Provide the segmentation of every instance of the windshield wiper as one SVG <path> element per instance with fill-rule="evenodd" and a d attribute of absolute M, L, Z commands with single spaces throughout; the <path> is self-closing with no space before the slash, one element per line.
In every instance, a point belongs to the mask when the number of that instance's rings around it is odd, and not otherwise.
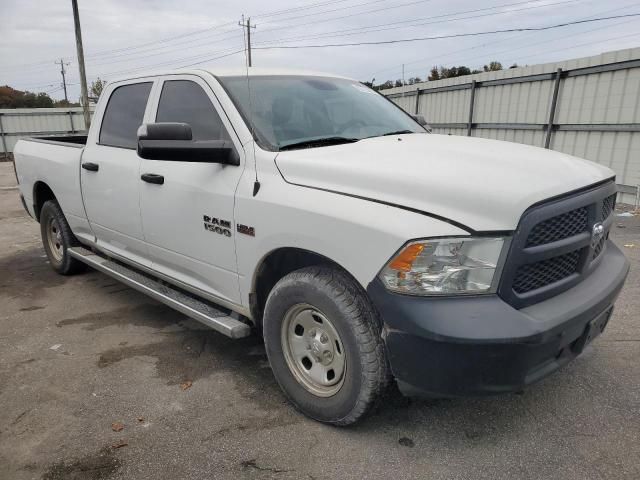
<path fill-rule="evenodd" d="M 382 134 L 381 136 L 386 136 L 404 134 L 409 134 L 418 133 L 411 130 L 405 130 L 407 129 L 403 130 L 394 131 Z"/>
<path fill-rule="evenodd" d="M 306 148 L 311 148 L 325 146 L 336 145 L 350 143 L 355 143 L 361 139 L 355 138 L 351 138 L 345 137 L 335 136 L 333 137 L 328 137 L 313 139 L 306 140 L 283 145 L 279 147 L 280 151 L 286 150 Z"/>

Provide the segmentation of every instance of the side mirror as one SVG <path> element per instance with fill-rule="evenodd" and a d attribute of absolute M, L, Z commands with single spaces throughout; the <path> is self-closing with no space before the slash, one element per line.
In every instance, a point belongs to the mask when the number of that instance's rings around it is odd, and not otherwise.
<path fill-rule="evenodd" d="M 411 114 L 411 117 L 419 124 L 429 132 L 431 132 L 431 128 L 422 114 Z"/>
<path fill-rule="evenodd" d="M 190 125 L 183 123 L 168 123 L 156 123 L 144 124 L 139 127 L 137 134 L 138 141 L 137 152 L 140 157 L 146 159 L 172 161 L 201 162 L 219 163 L 229 165 L 239 165 L 239 158 L 230 140 L 216 140 L 196 141 L 192 140 L 192 131 Z"/>

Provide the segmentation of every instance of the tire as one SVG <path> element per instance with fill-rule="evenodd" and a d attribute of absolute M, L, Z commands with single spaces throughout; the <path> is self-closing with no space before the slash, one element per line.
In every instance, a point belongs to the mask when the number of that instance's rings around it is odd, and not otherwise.
<path fill-rule="evenodd" d="M 85 270 L 85 264 L 70 256 L 68 249 L 80 245 L 70 228 L 58 203 L 52 199 L 44 203 L 40 213 L 40 227 L 42 240 L 44 248 L 52 268 L 58 273 L 64 275 L 69 275 Z"/>
<path fill-rule="evenodd" d="M 298 410 L 317 421 L 340 426 L 353 424 L 370 411 L 387 388 L 390 378 L 390 373 L 381 334 L 381 321 L 362 289 L 345 272 L 329 267 L 306 267 L 286 275 L 272 289 L 266 303 L 263 328 L 266 351 L 275 377 L 285 394 Z"/>

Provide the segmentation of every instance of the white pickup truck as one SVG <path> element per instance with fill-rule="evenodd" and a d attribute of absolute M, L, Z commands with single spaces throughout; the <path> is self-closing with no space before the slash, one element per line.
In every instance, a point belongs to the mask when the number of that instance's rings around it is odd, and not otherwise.
<path fill-rule="evenodd" d="M 251 69 L 247 71 L 190 70 L 142 76 L 111 82 L 102 94 L 88 136 L 36 138 L 19 141 L 15 149 L 16 172 L 25 209 L 40 223 L 44 247 L 54 270 L 69 275 L 87 264 L 235 339 L 261 331 L 274 375 L 291 402 L 309 417 L 335 425 L 350 425 L 372 408 L 393 378 L 403 394 L 448 397 L 519 391 L 573 359 L 606 325 L 630 267 L 620 250 L 608 239 L 616 197 L 614 174 L 609 168 L 556 152 L 512 143 L 427 133 L 421 121 L 355 80 L 306 72 Z"/>

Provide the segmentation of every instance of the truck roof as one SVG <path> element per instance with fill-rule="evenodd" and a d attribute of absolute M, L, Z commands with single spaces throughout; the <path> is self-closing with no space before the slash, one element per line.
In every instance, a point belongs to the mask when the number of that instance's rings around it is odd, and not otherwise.
<path fill-rule="evenodd" d="M 211 66 L 211 67 L 188 68 L 167 70 L 158 70 L 142 72 L 134 75 L 121 76 L 112 80 L 110 83 L 134 79 L 144 77 L 160 76 L 172 74 L 184 74 L 189 73 L 196 74 L 200 74 L 204 71 L 213 75 L 222 77 L 233 76 L 246 76 L 248 71 L 249 76 L 311 76 L 341 78 L 353 80 L 347 77 L 330 73 L 299 69 L 277 68 L 251 67 L 248 69 L 244 67 L 229 67 L 225 68 Z"/>

